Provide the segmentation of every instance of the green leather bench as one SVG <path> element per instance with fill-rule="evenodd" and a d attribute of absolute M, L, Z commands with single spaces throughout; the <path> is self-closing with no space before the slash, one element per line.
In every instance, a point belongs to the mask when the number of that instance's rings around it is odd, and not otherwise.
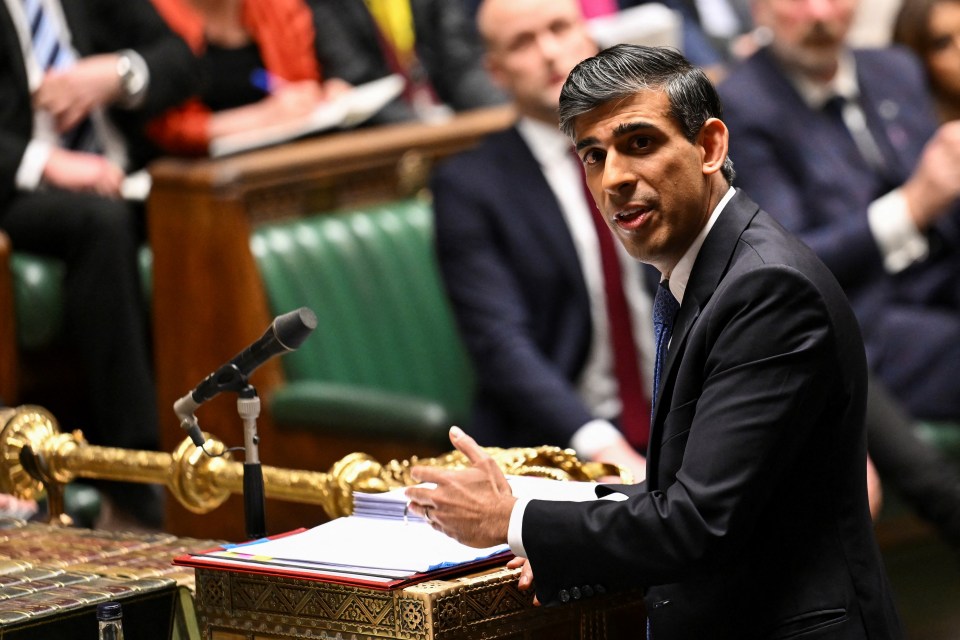
<path fill-rule="evenodd" d="M 31 253 L 13 251 L 10 260 L 13 283 L 13 295 L 16 314 L 17 344 L 20 349 L 27 352 L 54 347 L 61 338 L 63 330 L 63 290 L 64 265 L 60 260 Z M 150 291 L 152 254 L 148 246 L 143 246 L 139 253 L 139 264 L 142 287 L 146 302 L 150 300 Z"/>
<path fill-rule="evenodd" d="M 251 250 L 258 265 L 272 310 L 276 315 L 305 305 L 317 312 L 318 328 L 297 351 L 281 358 L 287 381 L 268 398 L 271 417 L 279 427 L 309 428 L 342 435 L 373 437 L 396 437 L 448 446 L 447 429 L 467 418 L 472 391 L 472 374 L 441 284 L 432 248 L 433 218 L 428 200 L 414 199 L 342 213 L 322 214 L 294 221 L 258 227 L 251 240 Z"/>

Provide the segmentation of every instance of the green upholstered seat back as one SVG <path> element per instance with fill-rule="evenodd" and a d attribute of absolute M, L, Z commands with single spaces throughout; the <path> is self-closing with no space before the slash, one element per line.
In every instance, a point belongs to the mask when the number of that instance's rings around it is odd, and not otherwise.
<path fill-rule="evenodd" d="M 251 240 L 251 248 L 259 268 L 273 313 L 277 315 L 305 305 L 316 311 L 319 326 L 296 352 L 283 356 L 282 363 L 289 382 L 317 381 L 360 386 L 434 401 L 444 407 L 452 419 L 466 418 L 470 401 L 472 374 L 441 284 L 432 248 L 433 218 L 429 203 L 418 198 L 344 213 L 321 214 L 293 222 L 270 224 L 256 229 Z"/>
<path fill-rule="evenodd" d="M 16 251 L 11 254 L 11 271 L 13 279 L 14 304 L 16 312 L 17 343 L 21 348 L 29 350 L 40 349 L 56 342 L 62 333 L 63 321 L 63 281 L 65 269 L 62 260 Z"/>
<path fill-rule="evenodd" d="M 64 318 L 63 282 L 66 270 L 63 260 L 15 250 L 11 255 L 11 264 L 18 345 L 25 350 L 38 350 L 55 345 L 62 335 Z M 148 308 L 152 290 L 152 253 L 148 245 L 140 248 L 138 256 L 142 292 Z"/>

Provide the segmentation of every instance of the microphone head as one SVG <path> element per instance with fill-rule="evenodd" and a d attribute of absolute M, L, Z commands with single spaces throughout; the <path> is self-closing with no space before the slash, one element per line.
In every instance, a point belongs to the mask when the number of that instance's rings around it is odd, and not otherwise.
<path fill-rule="evenodd" d="M 301 308 L 279 316 L 274 320 L 273 327 L 276 338 L 287 350 L 296 350 L 317 326 L 317 318 L 315 313 L 308 307 Z"/>

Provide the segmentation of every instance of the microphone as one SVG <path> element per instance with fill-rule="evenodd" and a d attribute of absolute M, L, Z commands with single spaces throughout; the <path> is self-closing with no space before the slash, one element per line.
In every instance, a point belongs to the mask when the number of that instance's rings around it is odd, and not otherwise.
<path fill-rule="evenodd" d="M 308 307 L 301 308 L 276 317 L 261 337 L 199 383 L 196 387 L 174 403 L 174 410 L 181 423 L 181 427 L 186 431 L 196 446 L 203 447 L 204 438 L 193 414 L 199 406 L 225 390 L 241 390 L 247 383 L 247 378 L 255 369 L 274 356 L 296 350 L 317 326 L 316 314 Z"/>

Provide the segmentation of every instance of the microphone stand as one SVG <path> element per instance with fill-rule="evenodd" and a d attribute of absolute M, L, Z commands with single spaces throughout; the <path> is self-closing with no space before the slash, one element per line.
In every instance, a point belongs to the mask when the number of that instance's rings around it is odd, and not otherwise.
<path fill-rule="evenodd" d="M 259 439 L 256 422 L 261 410 L 260 399 L 255 388 L 248 383 L 238 392 L 237 407 L 238 413 L 243 423 L 245 456 L 243 470 L 243 492 L 246 532 L 248 539 L 258 539 L 266 536 L 265 507 L 265 494 L 262 469 L 258 451 Z"/>
<path fill-rule="evenodd" d="M 261 410 L 260 399 L 255 388 L 249 383 L 248 376 L 232 363 L 228 363 L 204 380 L 195 392 L 189 393 L 175 403 L 174 410 L 194 444 L 206 453 L 203 448 L 205 440 L 194 413 L 202 401 L 212 397 L 224 391 L 232 391 L 238 394 L 237 406 L 239 415 L 243 422 L 244 444 L 243 488 L 246 534 L 248 539 L 257 539 L 266 536 L 265 511 L 265 494 L 262 469 L 259 458 L 259 439 L 256 422 Z M 198 393 L 201 401 L 193 398 Z"/>

